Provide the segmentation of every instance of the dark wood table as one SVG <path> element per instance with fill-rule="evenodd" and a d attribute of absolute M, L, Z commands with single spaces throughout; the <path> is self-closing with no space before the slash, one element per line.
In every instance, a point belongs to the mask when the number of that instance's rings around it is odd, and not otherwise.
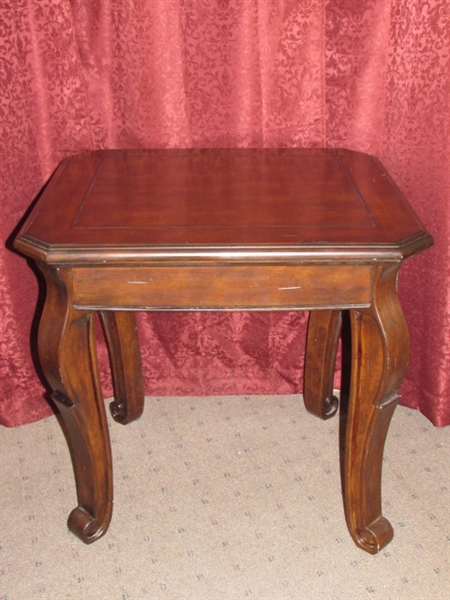
<path fill-rule="evenodd" d="M 112 516 L 113 494 L 111 449 L 105 410 L 99 383 L 93 318 L 98 310 L 103 320 L 112 363 L 115 397 L 111 407 L 114 419 L 125 424 L 142 415 L 144 388 L 134 311 L 165 310 L 243 310 L 311 309 L 307 339 L 304 398 L 307 410 L 325 419 L 336 413 L 337 401 L 332 394 L 334 366 L 343 310 L 349 310 L 352 342 L 351 376 L 343 464 L 344 507 L 350 535 L 360 548 L 375 554 L 391 540 L 394 531 L 381 510 L 381 483 L 383 448 L 390 420 L 399 398 L 397 393 L 408 363 L 409 334 L 397 294 L 397 274 L 403 261 L 431 245 L 432 240 L 381 164 L 371 156 L 342 150 L 268 149 L 198 150 L 95 151 L 74 156 L 63 161 L 17 236 L 14 247 L 35 260 L 47 280 L 47 297 L 39 329 L 38 344 L 41 364 L 63 418 L 74 466 L 79 505 L 70 514 L 67 526 L 87 544 L 105 534 Z"/>

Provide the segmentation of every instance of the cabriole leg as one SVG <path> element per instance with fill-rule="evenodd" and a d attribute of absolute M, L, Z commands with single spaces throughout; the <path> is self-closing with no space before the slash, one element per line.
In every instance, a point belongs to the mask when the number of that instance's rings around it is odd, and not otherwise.
<path fill-rule="evenodd" d="M 144 390 L 140 349 L 135 314 L 131 312 L 109 311 L 101 311 L 101 317 L 103 322 L 110 358 L 115 397 L 110 406 L 111 413 L 114 419 L 122 424 L 126 424 L 139 418 L 142 414 L 144 406 Z"/>
<path fill-rule="evenodd" d="M 47 296 L 40 324 L 38 340 L 40 361 L 47 379 L 53 390 L 52 397 L 60 411 L 72 458 L 76 482 L 78 505 L 71 513 L 68 520 L 68 528 L 86 543 L 92 543 L 106 532 L 112 516 L 113 492 L 111 452 L 107 420 L 99 380 L 97 362 L 94 317 L 93 312 L 74 309 L 71 300 L 71 271 L 40 264 L 47 283 Z"/>
<path fill-rule="evenodd" d="M 306 409 L 313 414 L 323 419 L 328 419 L 336 413 L 338 406 L 338 400 L 333 394 L 333 387 L 336 356 L 341 324 L 341 311 L 335 310 L 316 310 L 310 312 L 308 328 L 305 361 L 304 384 L 304 400 Z"/>
<path fill-rule="evenodd" d="M 399 398 L 397 393 L 405 373 L 409 356 L 409 339 L 408 330 L 398 298 L 396 287 L 398 264 L 384 268 L 374 269 L 373 303 L 369 309 L 356 309 L 351 311 L 352 347 L 352 368 L 345 440 L 343 487 L 346 517 L 349 530 L 356 544 L 367 552 L 374 554 L 380 551 L 393 538 L 393 530 L 389 522 L 382 514 L 381 486 L 383 451 L 389 424 Z"/>

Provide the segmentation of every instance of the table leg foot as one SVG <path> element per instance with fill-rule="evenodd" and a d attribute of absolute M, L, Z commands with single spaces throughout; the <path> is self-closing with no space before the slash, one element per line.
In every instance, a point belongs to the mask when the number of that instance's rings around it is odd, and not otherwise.
<path fill-rule="evenodd" d="M 374 271 L 373 305 L 367 309 L 351 309 L 352 349 L 352 369 L 345 439 L 343 482 L 344 503 L 348 528 L 357 546 L 372 554 L 379 552 L 393 538 L 393 530 L 389 522 L 383 517 L 381 507 L 382 502 L 381 495 L 382 463 L 385 440 L 391 419 L 399 399 L 397 393 L 405 373 L 409 355 L 409 337 L 407 327 L 396 291 L 397 265 L 386 268 L 381 267 Z"/>
<path fill-rule="evenodd" d="M 39 328 L 38 344 L 40 360 L 48 382 L 54 391 L 52 397 L 59 409 L 63 429 L 67 439 L 73 463 L 78 499 L 78 505 L 69 516 L 68 526 L 84 543 L 92 543 L 107 531 L 112 516 L 113 494 L 111 450 L 105 408 L 100 386 L 97 362 L 94 313 L 75 309 L 71 300 L 71 273 L 44 265 L 39 265 L 47 280 L 47 297 Z"/>
<path fill-rule="evenodd" d="M 78 505 L 70 514 L 67 523 L 69 530 L 77 536 L 82 541 L 87 544 L 92 543 L 101 537 L 106 531 L 93 515 L 88 512 L 84 507 Z"/>
<path fill-rule="evenodd" d="M 135 316 L 133 312 L 104 311 L 100 313 L 103 324 L 110 357 L 114 388 L 115 398 L 110 405 L 111 414 L 116 421 L 125 424 L 137 419 L 142 415 L 144 406 L 144 389 L 139 341 Z"/>
<path fill-rule="evenodd" d="M 341 311 L 333 310 L 316 310 L 310 312 L 308 328 L 305 361 L 304 384 L 304 400 L 305 406 L 308 411 L 322 419 L 327 419 L 335 415 L 338 408 L 338 400 L 333 394 L 334 373 L 337 349 L 341 326 Z"/>
<path fill-rule="evenodd" d="M 364 528 L 366 529 L 358 530 L 356 532 L 357 538 L 355 541 L 357 546 L 371 554 L 376 554 L 392 540 L 393 536 L 393 529 L 389 521 L 385 517 L 381 517 L 378 519 Z"/>

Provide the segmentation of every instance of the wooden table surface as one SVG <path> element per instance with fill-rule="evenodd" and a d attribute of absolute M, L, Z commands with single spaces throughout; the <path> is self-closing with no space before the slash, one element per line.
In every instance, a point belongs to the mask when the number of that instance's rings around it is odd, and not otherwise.
<path fill-rule="evenodd" d="M 133 258 L 138 252 L 137 261 L 165 251 L 177 251 L 184 255 L 195 253 L 204 256 L 222 249 L 240 252 L 309 252 L 318 258 L 330 256 L 334 261 L 336 252 L 343 252 L 350 257 L 365 257 L 368 252 L 380 258 L 404 257 L 427 245 L 428 236 L 380 163 L 367 155 L 339 150 L 255 150 L 236 149 L 230 150 L 98 151 L 77 155 L 63 162 L 44 193 L 20 237 L 32 241 L 44 243 L 46 261 L 107 260 L 112 261 L 111 252 L 120 252 L 121 260 Z"/>

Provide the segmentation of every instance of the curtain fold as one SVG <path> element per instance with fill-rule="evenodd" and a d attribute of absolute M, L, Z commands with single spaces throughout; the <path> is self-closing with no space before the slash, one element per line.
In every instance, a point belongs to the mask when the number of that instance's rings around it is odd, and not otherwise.
<path fill-rule="evenodd" d="M 125 0 L 115 3 L 105 0 L 0 0 L 1 232 L 6 244 L 1 250 L 1 378 L 0 423 L 11 426 L 36 420 L 51 412 L 43 396 L 34 342 L 38 314 L 33 317 L 39 292 L 38 281 L 24 259 L 10 249 L 16 225 L 62 158 L 87 149 L 129 147 L 341 146 L 379 155 L 436 240 L 435 246 L 403 267 L 399 290 L 412 337 L 411 363 L 402 390 L 404 404 L 421 410 L 436 426 L 450 424 L 449 172 L 449 8 L 447 0 L 253 0 Z M 306 314 L 294 311 L 269 313 L 155 313 L 138 315 L 147 394 L 155 395 L 294 393 L 301 390 Z M 112 394 L 105 347 L 99 343 L 100 367 L 105 396 Z"/>

